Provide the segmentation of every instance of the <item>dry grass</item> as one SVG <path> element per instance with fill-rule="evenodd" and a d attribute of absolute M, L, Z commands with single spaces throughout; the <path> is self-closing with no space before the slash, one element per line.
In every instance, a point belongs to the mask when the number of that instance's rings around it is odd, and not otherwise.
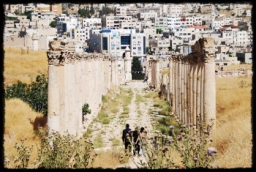
<path fill-rule="evenodd" d="M 123 157 L 124 157 L 125 162 L 128 162 L 128 159 L 126 159 L 123 149 L 124 148 L 114 148 L 111 150 L 100 151 L 96 152 L 98 153 L 97 158 L 95 158 L 95 162 L 93 164 L 93 168 L 114 169 L 121 165 L 120 158 Z M 91 167 L 90 165 L 89 168 Z"/>
<path fill-rule="evenodd" d="M 229 168 L 245 168 L 252 167 L 252 147 L 251 112 L 251 77 L 227 77 L 225 78 L 216 78 L 217 92 L 217 121 L 216 134 L 215 145 L 218 151 L 218 157 L 214 163 L 214 167 Z M 239 88 L 238 83 L 242 80 L 247 82 L 247 86 L 243 88 Z"/>
<path fill-rule="evenodd" d="M 40 122 L 42 127 L 46 125 L 46 119 L 41 113 L 35 112 L 30 108 L 28 104 L 24 103 L 22 100 L 18 99 L 11 99 L 5 101 L 5 114 L 4 135 L 4 155 L 8 157 L 11 157 L 18 154 L 14 148 L 15 143 L 21 143 L 20 140 L 26 138 L 25 144 L 29 146 L 33 144 L 40 144 L 40 143 L 39 139 L 35 136 L 34 129 L 38 127 L 38 123 L 40 126 Z M 37 155 L 35 147 L 30 158 L 31 162 L 35 159 Z"/>
<path fill-rule="evenodd" d="M 237 64 L 233 65 L 225 66 L 223 68 L 224 72 L 225 70 L 236 69 L 240 68 L 247 69 L 252 69 L 252 64 Z M 216 65 L 215 68 L 216 70 L 220 67 Z"/>
<path fill-rule="evenodd" d="M 18 48 L 5 47 L 4 49 L 5 53 L 4 60 L 4 81 L 6 84 L 9 83 L 15 84 L 19 80 L 22 82 L 29 84 L 30 83 L 35 79 L 38 74 L 42 73 L 47 74 L 48 70 L 48 64 L 46 51 L 37 51 L 29 50 L 29 54 L 25 54 L 21 55 L 21 50 Z"/>

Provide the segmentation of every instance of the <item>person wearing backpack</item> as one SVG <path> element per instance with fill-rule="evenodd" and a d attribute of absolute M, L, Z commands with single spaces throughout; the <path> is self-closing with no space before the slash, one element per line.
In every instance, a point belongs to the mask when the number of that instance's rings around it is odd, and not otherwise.
<path fill-rule="evenodd" d="M 123 130 L 122 139 L 123 143 L 125 147 L 125 152 L 127 155 L 127 150 L 128 148 L 130 153 L 131 151 L 131 143 L 130 141 L 132 140 L 132 136 L 131 135 L 132 131 L 129 127 L 129 124 L 126 124 L 126 128 Z"/>

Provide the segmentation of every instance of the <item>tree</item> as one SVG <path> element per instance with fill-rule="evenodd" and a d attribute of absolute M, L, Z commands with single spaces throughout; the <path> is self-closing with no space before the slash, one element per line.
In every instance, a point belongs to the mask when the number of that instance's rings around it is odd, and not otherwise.
<path fill-rule="evenodd" d="M 56 20 L 52 21 L 49 25 L 51 27 L 56 28 L 57 26 L 57 21 Z"/>
<path fill-rule="evenodd" d="M 99 11 L 99 15 L 101 16 L 111 14 L 109 13 L 113 13 L 113 10 L 109 7 L 107 7 L 106 5 L 101 8 L 103 9 Z"/>
<path fill-rule="evenodd" d="M 139 62 L 139 57 L 133 57 L 132 67 L 132 71 L 142 71 L 142 67 L 140 61 Z"/>
<path fill-rule="evenodd" d="M 27 16 L 27 19 L 31 19 L 31 13 L 34 11 L 26 11 L 20 15 L 23 15 Z"/>
<path fill-rule="evenodd" d="M 139 57 L 133 57 L 132 68 L 132 79 L 144 79 L 145 75 L 146 74 L 142 73 L 143 69 L 141 65 L 141 63 L 139 59 Z"/>
<path fill-rule="evenodd" d="M 201 13 L 201 7 L 199 5 L 198 12 L 199 13 Z"/>
<path fill-rule="evenodd" d="M 86 9 L 83 9 L 79 8 L 78 13 L 81 17 L 88 18 L 92 17 L 91 16 L 88 8 L 87 6 Z"/>
<path fill-rule="evenodd" d="M 90 14 L 91 16 L 94 15 L 95 11 L 93 7 L 93 3 L 91 3 Z"/>

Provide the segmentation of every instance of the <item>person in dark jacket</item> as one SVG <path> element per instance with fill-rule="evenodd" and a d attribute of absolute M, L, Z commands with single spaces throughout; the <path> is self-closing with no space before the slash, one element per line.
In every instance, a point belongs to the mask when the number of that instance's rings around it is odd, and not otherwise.
<path fill-rule="evenodd" d="M 123 143 L 125 146 L 125 153 L 127 153 L 127 149 L 129 146 L 129 152 L 131 152 L 131 145 L 130 140 L 132 139 L 131 134 L 132 131 L 131 130 L 129 127 L 129 124 L 126 124 L 126 128 L 123 130 L 122 139 Z"/>
<path fill-rule="evenodd" d="M 135 157 L 136 154 L 136 150 L 139 155 L 140 148 L 139 141 L 136 143 L 137 140 L 139 135 L 138 126 L 136 126 L 134 131 L 133 132 L 133 139 L 134 147 L 133 154 Z"/>

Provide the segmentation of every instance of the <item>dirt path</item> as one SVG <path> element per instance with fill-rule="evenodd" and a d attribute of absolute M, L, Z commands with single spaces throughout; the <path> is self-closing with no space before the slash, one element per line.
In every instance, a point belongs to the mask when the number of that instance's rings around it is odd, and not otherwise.
<path fill-rule="evenodd" d="M 120 143 L 114 147 L 118 147 L 123 148 L 122 141 L 121 143 L 122 132 L 125 127 L 126 122 L 127 123 L 129 124 L 131 129 L 133 130 L 137 125 L 140 129 L 140 127 L 144 127 L 148 132 L 148 136 L 151 136 L 152 128 L 151 122 L 150 121 L 150 117 L 152 117 L 148 114 L 148 110 L 153 107 L 153 100 L 150 98 L 146 98 L 144 97 L 146 93 L 143 89 L 147 87 L 147 84 L 142 82 L 143 81 L 133 81 L 131 82 L 130 82 L 125 85 L 121 86 L 124 89 L 131 89 L 133 93 L 133 98 L 132 96 L 131 104 L 127 107 L 129 107 L 129 111 L 128 118 L 123 118 L 125 119 L 120 120 L 119 116 L 123 111 L 122 107 L 119 107 L 119 111 L 116 115 L 111 121 L 108 125 L 105 125 L 95 122 L 92 123 L 92 127 L 94 130 L 91 135 L 92 135 L 92 140 L 94 140 L 97 135 L 101 134 L 101 137 L 103 141 L 103 145 L 102 148 L 97 148 L 94 150 L 102 150 L 111 149 L 113 148 L 112 141 L 113 139 L 120 140 Z M 137 168 L 135 164 L 133 162 L 131 158 L 130 157 L 129 163 L 118 167 L 120 167 Z M 139 102 L 136 102 L 136 96 L 141 96 L 143 101 Z M 139 161 L 137 157 L 135 157 L 135 161 Z M 110 135 L 104 133 L 111 133 Z"/>

